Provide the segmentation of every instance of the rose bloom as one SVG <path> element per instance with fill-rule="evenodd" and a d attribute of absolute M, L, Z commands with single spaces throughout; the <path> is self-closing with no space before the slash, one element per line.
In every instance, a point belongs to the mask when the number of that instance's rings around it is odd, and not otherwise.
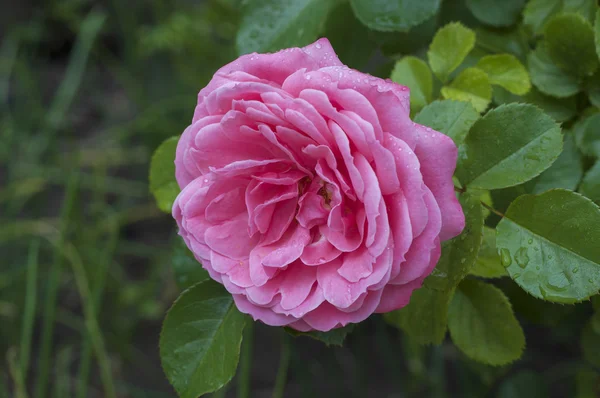
<path fill-rule="evenodd" d="M 458 235 L 464 227 L 464 215 L 455 195 L 452 179 L 458 152 L 451 138 L 409 120 L 409 88 L 350 69 L 340 62 L 326 38 L 305 47 L 286 49 L 274 54 L 247 54 L 218 70 L 208 85 L 200 91 L 192 123 L 182 134 L 176 152 L 176 178 L 182 190 L 172 208 L 181 236 L 204 268 L 231 293 L 239 310 L 271 326 L 288 326 L 301 331 L 324 331 L 365 320 L 371 314 L 391 311 L 408 305 L 412 291 L 420 287 L 440 258 L 440 242 Z"/>

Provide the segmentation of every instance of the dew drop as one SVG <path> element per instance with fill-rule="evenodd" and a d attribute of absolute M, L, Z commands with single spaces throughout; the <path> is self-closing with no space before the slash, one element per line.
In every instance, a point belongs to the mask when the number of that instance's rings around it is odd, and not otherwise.
<path fill-rule="evenodd" d="M 505 268 L 509 267 L 512 263 L 512 258 L 511 260 L 510 252 L 505 248 L 504 248 L 500 250 L 501 262 L 501 263 Z"/>
<path fill-rule="evenodd" d="M 523 269 L 527 266 L 529 262 L 529 258 L 527 254 L 527 248 L 523 247 L 521 247 L 517 252 L 515 256 L 515 259 L 518 265 Z"/>
<path fill-rule="evenodd" d="M 577 267 L 573 268 L 572 271 L 573 273 L 577 273 L 579 270 L 579 268 Z"/>
<path fill-rule="evenodd" d="M 528 242 L 530 244 L 532 244 L 533 243 L 533 239 L 529 239 Z"/>
<path fill-rule="evenodd" d="M 513 280 L 514 280 L 518 279 L 521 275 L 520 273 L 516 273 L 515 275 L 514 273 Z"/>
<path fill-rule="evenodd" d="M 321 49 L 322 47 L 323 46 L 319 43 L 316 43 L 315 47 L 318 49 Z"/>
<path fill-rule="evenodd" d="M 536 270 L 540 270 L 541 269 L 540 266 L 536 266 Z"/>
<path fill-rule="evenodd" d="M 466 258 L 462 258 L 460 261 L 462 265 L 463 264 L 466 262 Z"/>
<path fill-rule="evenodd" d="M 591 278 L 589 278 L 588 281 L 589 283 L 593 283 L 593 279 Z"/>
<path fill-rule="evenodd" d="M 548 259 L 552 259 L 554 257 L 552 255 L 548 255 L 547 257 Z"/>
<path fill-rule="evenodd" d="M 570 283 L 566 275 L 563 272 L 551 275 L 548 279 L 548 288 L 558 291 L 563 291 L 567 289 L 570 284 Z"/>

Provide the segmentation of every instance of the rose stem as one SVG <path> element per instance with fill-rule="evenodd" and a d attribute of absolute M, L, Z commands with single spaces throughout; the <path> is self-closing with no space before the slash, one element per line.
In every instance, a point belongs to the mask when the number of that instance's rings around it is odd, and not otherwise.
<path fill-rule="evenodd" d="M 240 370 L 238 382 L 238 392 L 237 394 L 238 398 L 250 398 L 250 392 L 252 361 L 254 326 L 253 321 L 249 320 L 246 324 L 242 344 L 242 348 Z"/>
<path fill-rule="evenodd" d="M 276 378 L 272 396 L 274 398 L 283 398 L 286 384 L 287 380 L 287 375 L 291 357 L 291 348 L 290 337 L 287 332 L 284 332 L 282 338 L 282 349 L 280 359 L 278 372 Z"/>

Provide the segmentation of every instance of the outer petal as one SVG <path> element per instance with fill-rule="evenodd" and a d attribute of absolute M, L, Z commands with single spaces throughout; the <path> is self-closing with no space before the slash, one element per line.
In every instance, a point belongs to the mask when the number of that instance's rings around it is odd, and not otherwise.
<path fill-rule="evenodd" d="M 420 161 L 423 178 L 425 183 L 433 194 L 441 210 L 442 226 L 440 237 L 442 241 L 450 239 L 460 234 L 464 228 L 465 222 L 463 211 L 455 194 L 452 178 L 456 165 L 458 151 L 452 140 L 448 136 L 421 125 L 415 124 L 419 130 L 420 135 L 418 144 L 415 152 Z"/>
<path fill-rule="evenodd" d="M 292 48 L 269 54 L 259 54 L 255 53 L 244 55 L 219 69 L 206 87 L 199 92 L 199 101 L 218 87 L 231 81 L 228 77 L 235 72 L 243 72 L 248 75 L 281 85 L 288 76 L 300 69 L 315 70 L 328 66 L 337 66 L 342 65 L 326 37 L 321 39 L 303 48 Z"/>
<path fill-rule="evenodd" d="M 384 287 L 380 302 L 375 312 L 380 313 L 384 313 L 405 307 L 409 302 L 413 291 L 421 287 L 424 279 L 428 276 L 435 267 L 441 255 L 441 247 L 438 239 L 436 240 L 434 248 L 431 253 L 429 266 L 425 271 L 422 277 L 403 285 L 395 285 L 389 284 Z"/>

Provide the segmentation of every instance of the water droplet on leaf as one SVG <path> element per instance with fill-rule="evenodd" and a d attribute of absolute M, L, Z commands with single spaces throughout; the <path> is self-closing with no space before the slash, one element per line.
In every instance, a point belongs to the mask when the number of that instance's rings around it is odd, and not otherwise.
<path fill-rule="evenodd" d="M 512 263 L 512 258 L 511 260 L 510 252 L 505 248 L 504 248 L 500 250 L 501 262 L 501 263 L 505 268 L 509 267 Z"/>
<path fill-rule="evenodd" d="M 549 288 L 558 291 L 563 291 L 567 289 L 570 284 L 570 283 L 566 275 L 563 272 L 551 275 L 548 279 L 548 283 L 547 283 Z"/>
<path fill-rule="evenodd" d="M 529 258 L 527 254 L 527 248 L 523 247 L 521 247 L 517 252 L 515 256 L 515 259 L 518 265 L 523 269 L 527 266 L 529 262 Z"/>

